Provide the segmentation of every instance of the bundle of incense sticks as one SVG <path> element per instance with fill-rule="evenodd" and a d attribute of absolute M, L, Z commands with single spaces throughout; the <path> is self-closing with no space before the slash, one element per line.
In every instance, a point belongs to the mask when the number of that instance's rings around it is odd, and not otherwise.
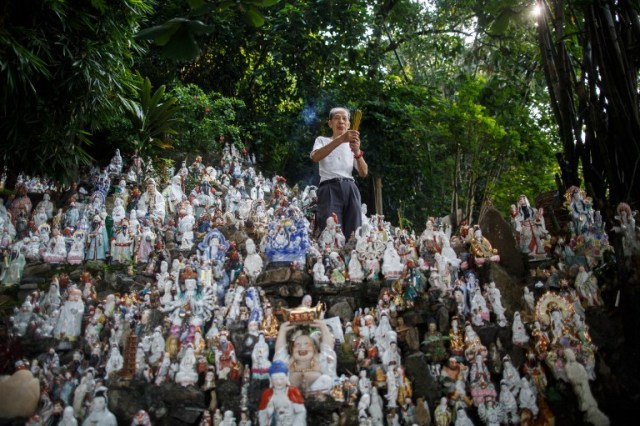
<path fill-rule="evenodd" d="M 362 111 L 358 109 L 354 112 L 353 123 L 353 130 L 359 131 L 359 127 L 362 117 Z"/>

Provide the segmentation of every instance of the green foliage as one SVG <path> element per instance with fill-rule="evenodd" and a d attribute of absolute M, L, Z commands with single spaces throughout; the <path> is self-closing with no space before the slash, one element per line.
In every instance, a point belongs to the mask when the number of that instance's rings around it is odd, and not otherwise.
<path fill-rule="evenodd" d="M 161 48 L 161 52 L 164 57 L 175 60 L 188 61 L 196 59 L 201 53 L 200 44 L 197 39 L 204 34 L 209 34 L 214 30 L 214 26 L 208 25 L 198 19 L 192 18 L 210 15 L 218 16 L 222 14 L 237 13 L 249 25 L 253 27 L 260 27 L 264 25 L 265 19 L 261 9 L 275 5 L 280 0 L 247 0 L 225 1 L 186 0 L 190 10 L 184 11 L 189 17 L 176 17 L 160 24 L 145 28 L 136 34 L 136 40 L 152 40 Z"/>
<path fill-rule="evenodd" d="M 157 45 L 162 47 L 162 51 L 163 55 L 169 58 L 177 60 L 189 60 L 194 59 L 199 55 L 201 51 L 195 39 L 195 35 L 210 33 L 213 29 L 199 20 L 193 20 L 185 18 L 173 18 L 165 23 L 142 30 L 135 36 L 139 40 L 153 40 Z"/>
<path fill-rule="evenodd" d="M 489 198 L 504 212 L 521 191 L 533 199 L 538 191 L 550 189 L 553 167 L 552 152 L 558 146 L 539 68 L 540 57 L 523 9 L 506 0 L 413 2 L 409 1 L 377 2 L 357 0 L 345 4 L 331 0 L 284 2 L 252 0 L 226 1 L 189 0 L 182 2 L 159 0 L 156 10 L 136 39 L 154 40 L 149 55 L 138 61 L 135 68 L 148 77 L 138 92 L 124 89 L 137 86 L 129 71 L 129 62 L 123 62 L 126 72 L 108 74 L 122 87 L 106 96 L 113 108 L 92 110 L 84 117 L 93 123 L 108 124 L 108 141 L 117 146 L 127 145 L 144 156 L 155 153 L 176 160 L 199 154 L 214 159 L 220 148 L 220 136 L 256 153 L 262 171 L 286 176 L 287 181 L 313 185 L 318 167 L 308 157 L 315 136 L 329 132 L 325 124 L 329 108 L 338 105 L 363 109 L 361 136 L 371 176 L 383 180 L 384 215 L 394 223 L 400 219 L 404 226 L 421 225 L 428 216 L 441 216 L 460 206 L 476 219 L 483 200 Z M 40 54 L 28 62 L 28 73 L 54 76 Z M 364 202 L 373 206 L 372 178 L 358 179 Z M 109 11 L 108 2 L 95 2 L 97 10 Z M 163 143 L 175 147 L 171 152 L 160 152 Z M 169 87 L 168 95 L 151 87 Z M 112 53 L 100 45 L 102 55 Z M 129 121 L 118 110 L 128 111 Z M 81 131 L 89 127 L 75 125 Z"/>
<path fill-rule="evenodd" d="M 176 133 L 173 127 L 181 120 L 175 116 L 180 108 L 176 104 L 177 98 L 165 96 L 165 85 L 161 86 L 153 92 L 150 79 L 137 75 L 136 88 L 132 98 L 120 97 L 125 111 L 130 120 L 137 137 L 133 141 L 132 149 L 136 155 L 145 157 L 159 154 L 161 150 L 172 149 L 172 145 L 165 136 Z"/>
<path fill-rule="evenodd" d="M 289 181 L 312 184 L 318 168 L 307 158 L 315 137 L 328 131 L 324 124 L 329 108 L 339 104 L 365 111 L 361 134 L 372 176 L 382 176 L 385 213 L 393 222 L 402 204 L 406 220 L 422 224 L 427 216 L 448 214 L 456 202 L 477 218 L 482 200 L 489 196 L 497 207 L 507 209 L 517 192 L 547 190 L 552 185 L 551 138 L 548 126 L 548 109 L 541 100 L 544 87 L 535 67 L 536 55 L 535 42 L 517 32 L 505 41 L 475 31 L 473 17 L 481 12 L 474 1 L 436 2 L 437 8 L 425 8 L 414 2 L 395 2 L 375 4 L 365 1 L 350 2 L 349 7 L 337 8 L 334 2 L 322 0 L 311 2 L 296 2 L 265 10 L 266 23 L 260 28 L 244 24 L 242 18 L 230 10 L 198 15 L 212 30 L 198 59 L 174 76 L 212 92 L 243 100 L 246 107 L 238 112 L 239 134 L 246 146 L 255 151 L 265 172 L 285 174 Z M 482 18 L 488 23 L 503 11 L 502 6 L 489 5 Z M 373 206 L 371 180 L 359 182 L 366 202 Z M 519 15 L 508 21 L 509 26 L 518 23 Z M 167 74 L 156 65 L 156 76 Z M 192 114 L 202 128 L 209 126 Z"/>
<path fill-rule="evenodd" d="M 132 39 L 142 19 L 151 12 L 151 1 L 139 0 L 120 0 L 114 3 L 76 0 L 60 1 L 45 1 L 28 0 L 21 2 L 7 2 L 3 8 L 0 36 L 0 132 L 4 138 L 0 153 L 3 162 L 11 167 L 13 172 L 46 173 L 55 178 L 68 178 L 76 173 L 79 167 L 88 163 L 90 158 L 86 151 L 91 133 L 121 109 L 117 95 L 125 92 L 132 82 L 130 67 L 134 56 L 141 50 Z"/>
<path fill-rule="evenodd" d="M 238 112 L 243 110 L 244 103 L 236 99 L 228 98 L 213 92 L 207 93 L 197 86 L 192 84 L 178 85 L 170 91 L 170 95 L 175 98 L 180 108 L 177 116 L 180 120 L 175 127 L 176 131 L 171 140 L 177 152 L 203 156 L 203 162 L 210 164 L 216 154 L 221 153 L 222 141 L 231 142 L 240 148 L 244 147 L 242 135 L 242 128 L 237 119 Z"/>

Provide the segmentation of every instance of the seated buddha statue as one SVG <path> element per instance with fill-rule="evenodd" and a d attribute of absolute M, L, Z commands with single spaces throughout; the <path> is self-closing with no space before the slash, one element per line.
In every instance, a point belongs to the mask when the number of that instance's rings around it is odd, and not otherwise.
<path fill-rule="evenodd" d="M 488 239 L 482 235 L 481 229 L 476 225 L 472 237 L 468 240 L 469 244 L 469 251 L 474 257 L 477 264 L 481 265 L 486 262 L 484 261 L 499 262 L 500 258 L 496 249 L 494 249 Z"/>

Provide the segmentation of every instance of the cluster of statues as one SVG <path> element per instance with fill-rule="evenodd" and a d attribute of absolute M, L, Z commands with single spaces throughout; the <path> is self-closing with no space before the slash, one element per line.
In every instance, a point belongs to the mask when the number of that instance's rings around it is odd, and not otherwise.
<path fill-rule="evenodd" d="M 369 216 L 363 205 L 363 225 L 347 237 L 332 217 L 318 238 L 312 238 L 313 187 L 300 192 L 278 176 L 268 179 L 255 171 L 253 158 L 227 143 L 222 151 L 219 167 L 205 166 L 200 158 L 163 177 L 154 172 L 151 162 L 133 157 L 126 172 L 119 151 L 105 170 L 95 169 L 88 179 L 93 192 L 71 187 L 55 203 L 46 191 L 34 210 L 24 181 L 18 183 L 15 197 L 0 207 L 1 248 L 5 257 L 0 277 L 4 285 L 20 284 L 25 264 L 80 265 L 90 261 L 135 268 L 152 282 L 119 294 L 97 295 L 95 277 L 85 272 L 76 282 L 61 272 L 52 279 L 46 291 L 33 291 L 12 314 L 11 334 L 14 339 L 50 339 L 54 342 L 42 365 L 32 361 L 29 370 L 41 383 L 38 407 L 56 406 L 56 410 L 37 409 L 40 420 L 60 424 L 117 424 L 108 404 L 109 385 L 123 377 L 156 386 L 173 385 L 198 388 L 207 395 L 208 404 L 199 421 L 204 425 L 305 425 L 308 420 L 307 401 L 330 399 L 355 411 L 359 425 L 468 424 L 475 415 L 486 424 L 517 423 L 526 417 L 550 416 L 543 396 L 548 380 L 565 380 L 575 391 L 586 420 L 601 426 L 609 422 L 590 393 L 589 380 L 595 380 L 595 350 L 585 323 L 586 309 L 603 304 L 593 271 L 606 246 L 598 216 L 573 188 L 569 190 L 575 213 L 565 247 L 550 245 L 542 210 L 533 209 L 524 195 L 510 212 L 518 246 L 525 255 L 558 259 L 558 268 L 547 269 L 541 279 L 545 293 L 524 286 L 524 311 L 515 311 L 504 303 L 499 283 L 480 279 L 487 265 L 500 262 L 500 255 L 477 225 L 456 236 L 438 220 L 431 217 L 420 234 L 393 226 L 380 215 Z M 375 305 L 356 307 L 350 316 L 325 318 L 326 309 L 306 295 L 296 309 L 282 309 L 259 283 L 266 265 L 306 270 L 312 276 L 315 290 L 368 286 L 373 281 L 382 283 Z M 625 236 L 625 252 L 638 250 L 637 230 L 630 207 L 618 208 L 620 225 L 614 229 Z M 438 394 L 437 401 L 414 395 L 415 374 L 429 374 Z M 237 383 L 240 390 L 240 406 L 230 407 L 216 390 L 222 380 Z M 511 329 L 512 341 L 483 344 L 477 331 L 489 328 Z M 514 367 L 504 345 L 521 346 L 528 354 L 526 363 Z M 428 371 L 412 371 L 405 362 L 410 355 L 421 356 Z M 150 424 L 152 417 L 143 406 L 130 424 Z M 425 325 L 403 315 L 422 308 L 429 318 Z M 73 361 L 62 365 L 58 353 L 74 350 Z M 600 255 L 590 251 L 598 240 Z"/>

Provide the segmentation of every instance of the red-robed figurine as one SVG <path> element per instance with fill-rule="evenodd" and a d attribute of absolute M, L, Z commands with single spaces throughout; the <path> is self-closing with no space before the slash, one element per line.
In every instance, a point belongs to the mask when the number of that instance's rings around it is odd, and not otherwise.
<path fill-rule="evenodd" d="M 259 422 L 260 426 L 273 426 L 290 424 L 306 426 L 306 409 L 304 405 L 304 400 L 299 389 L 289 384 L 288 373 L 288 368 L 284 362 L 277 360 L 272 363 L 269 371 L 271 384 L 270 388 L 264 390 L 259 405 Z"/>

